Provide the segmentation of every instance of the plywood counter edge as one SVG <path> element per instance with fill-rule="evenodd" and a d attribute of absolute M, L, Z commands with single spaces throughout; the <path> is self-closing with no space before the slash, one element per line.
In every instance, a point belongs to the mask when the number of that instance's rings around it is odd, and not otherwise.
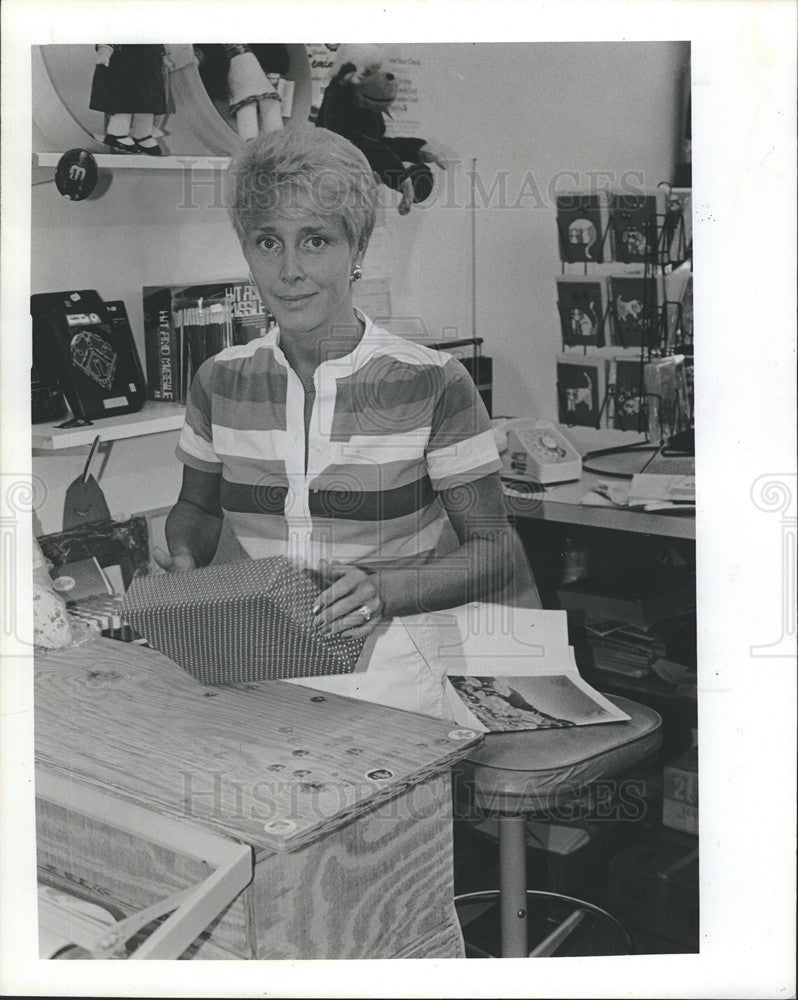
<path fill-rule="evenodd" d="M 354 803 L 347 809 L 335 814 L 325 823 L 315 826 L 312 830 L 284 836 L 276 836 L 264 831 L 257 837 L 233 832 L 221 822 L 216 822 L 213 817 L 202 817 L 171 810 L 165 811 L 162 803 L 157 813 L 146 810 L 135 796 L 124 789 L 92 778 L 84 774 L 76 775 L 67 768 L 55 762 L 37 759 L 35 796 L 40 796 L 39 779 L 44 774 L 43 797 L 47 797 L 47 791 L 53 780 L 71 782 L 74 786 L 105 797 L 110 797 L 125 805 L 125 810 L 139 810 L 155 817 L 162 817 L 169 836 L 177 829 L 176 824 L 189 828 L 199 836 L 198 845 L 202 842 L 201 835 L 208 834 L 213 840 L 224 838 L 231 842 L 248 845 L 254 852 L 256 859 L 268 852 L 287 853 L 306 847 L 347 825 L 353 818 L 365 815 L 446 770 L 484 741 L 483 734 L 474 733 L 474 739 L 460 740 L 435 761 L 405 776 L 403 780 L 381 789 L 377 786 L 372 794 Z M 162 845 L 175 848 L 174 841 Z M 114 826 L 113 819 L 108 819 L 109 825 Z M 152 831 L 156 834 L 159 827 L 155 826 Z"/>

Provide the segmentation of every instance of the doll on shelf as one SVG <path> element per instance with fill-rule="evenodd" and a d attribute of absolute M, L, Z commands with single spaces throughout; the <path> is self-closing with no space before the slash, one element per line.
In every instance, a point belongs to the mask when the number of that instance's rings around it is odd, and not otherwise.
<path fill-rule="evenodd" d="M 154 118 L 167 112 L 164 67 L 170 65 L 164 45 L 119 45 L 102 44 L 95 46 L 97 54 L 89 107 L 93 110 L 104 112 L 108 117 L 103 143 L 115 152 L 132 153 L 160 156 L 163 152 L 154 135 Z"/>
<path fill-rule="evenodd" d="M 421 138 L 388 136 L 385 120 L 398 93 L 399 81 L 391 70 L 390 61 L 378 45 L 350 45 L 338 53 L 337 69 L 325 89 L 315 124 L 342 135 L 363 152 L 379 181 L 402 194 L 397 210 L 403 215 L 407 214 L 413 205 L 424 201 L 432 194 L 434 179 L 429 163 L 445 169 L 453 154 L 436 143 Z"/>
<path fill-rule="evenodd" d="M 196 46 L 200 76 L 209 95 L 214 101 L 226 105 L 226 111 L 234 119 L 236 132 L 241 140 L 246 141 L 282 128 L 284 112 L 281 96 L 285 88 L 285 76 L 288 71 L 290 59 L 286 46 L 278 44 L 215 44 Z"/>

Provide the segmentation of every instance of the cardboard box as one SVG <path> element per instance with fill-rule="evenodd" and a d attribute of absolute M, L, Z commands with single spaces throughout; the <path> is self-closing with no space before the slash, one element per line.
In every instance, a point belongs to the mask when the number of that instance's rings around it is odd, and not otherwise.
<path fill-rule="evenodd" d="M 698 765 L 697 748 L 692 748 L 677 758 L 665 764 L 663 770 L 663 804 L 662 821 L 664 826 L 694 835 L 698 835 Z"/>
<path fill-rule="evenodd" d="M 663 831 L 627 848 L 610 860 L 610 895 L 613 914 L 624 923 L 628 921 L 655 936 L 687 948 L 696 947 L 698 942 L 699 922 L 698 865 L 698 845 L 694 838 L 671 835 Z"/>
<path fill-rule="evenodd" d="M 664 939 L 674 941 L 684 945 L 697 944 L 699 933 L 699 860 L 697 846 L 669 868 L 662 876 L 663 884 L 662 904 L 658 922 L 658 932 Z"/>
<path fill-rule="evenodd" d="M 314 630 L 312 606 L 324 587 L 313 572 L 296 569 L 287 559 L 281 556 L 208 566 L 194 571 L 142 577 L 134 580 L 125 597 L 123 611 L 126 621 L 154 647 L 178 663 L 203 684 L 222 684 L 351 673 L 362 650 L 363 640 L 320 635 Z"/>

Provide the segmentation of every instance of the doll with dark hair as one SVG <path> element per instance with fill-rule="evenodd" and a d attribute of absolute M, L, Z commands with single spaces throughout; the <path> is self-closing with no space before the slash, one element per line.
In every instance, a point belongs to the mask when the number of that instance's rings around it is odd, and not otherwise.
<path fill-rule="evenodd" d="M 167 112 L 164 67 L 170 65 L 164 45 L 118 45 L 102 44 L 95 46 L 97 55 L 89 105 L 92 110 L 103 112 L 108 116 L 104 144 L 116 152 L 141 153 L 152 156 L 163 155 L 154 134 L 154 118 Z"/>

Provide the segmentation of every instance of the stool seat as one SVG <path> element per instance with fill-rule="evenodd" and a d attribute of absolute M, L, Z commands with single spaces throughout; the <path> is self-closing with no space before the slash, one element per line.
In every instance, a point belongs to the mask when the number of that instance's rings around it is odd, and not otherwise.
<path fill-rule="evenodd" d="M 457 766 L 459 784 L 464 782 L 473 789 L 474 804 L 491 812 L 528 815 L 549 810 L 578 797 L 591 782 L 610 778 L 626 773 L 657 752 L 661 744 L 661 718 L 656 711 L 623 697 L 614 696 L 609 699 L 630 717 L 629 721 L 557 729 L 488 734 L 482 744 Z"/>
<path fill-rule="evenodd" d="M 661 746 L 661 718 L 654 710 L 622 697 L 614 697 L 610 700 L 630 717 L 628 721 L 549 730 L 488 734 L 484 742 L 455 767 L 455 786 L 459 809 L 463 806 L 463 795 L 469 794 L 471 804 L 498 817 L 500 889 L 461 894 L 454 899 L 458 907 L 491 899 L 499 900 L 501 927 L 501 952 L 504 957 L 552 955 L 581 922 L 585 912 L 598 912 L 617 925 L 615 918 L 590 903 L 527 889 L 526 847 L 526 822 L 528 817 L 546 817 L 560 806 L 572 804 L 587 793 L 593 783 L 625 776 L 648 761 Z M 527 898 L 552 895 L 575 904 L 576 910 L 531 951 L 528 939 Z M 634 944 L 626 931 L 621 927 L 631 952 Z M 477 949 L 481 957 L 491 957 Z"/>

